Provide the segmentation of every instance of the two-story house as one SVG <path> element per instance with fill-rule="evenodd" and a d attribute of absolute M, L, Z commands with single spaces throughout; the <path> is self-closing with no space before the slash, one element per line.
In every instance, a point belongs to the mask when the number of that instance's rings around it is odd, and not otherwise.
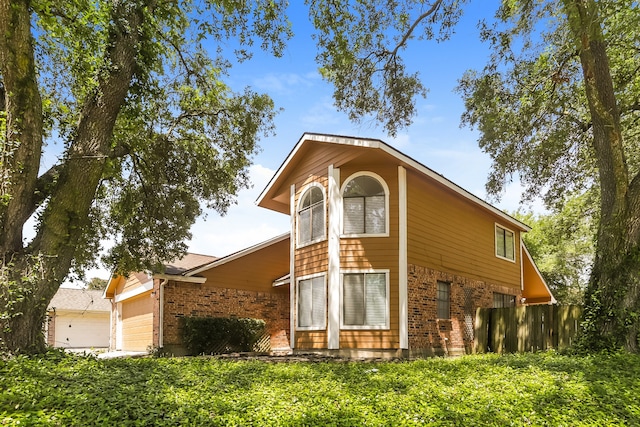
<path fill-rule="evenodd" d="M 456 354 L 472 350 L 475 314 L 477 307 L 500 307 L 523 304 L 552 303 L 554 299 L 521 240 L 521 236 L 529 227 L 475 196 L 418 162 L 379 140 L 318 134 L 304 134 L 259 197 L 257 205 L 291 216 L 291 230 L 287 235 L 186 271 L 174 283 L 165 275 L 156 279 L 165 281 L 162 305 L 175 304 L 167 294 L 167 288 L 179 287 L 196 301 L 203 289 L 241 289 L 243 298 L 253 298 L 252 309 L 235 309 L 225 315 L 245 316 L 248 312 L 260 312 L 280 346 L 287 344 L 295 351 L 319 351 L 348 355 L 411 355 Z M 161 323 L 172 325 L 175 319 L 186 315 L 224 315 L 202 306 L 173 313 L 165 307 Z M 115 277 L 106 292 L 106 297 L 117 298 Z M 269 269 L 260 269 L 252 259 L 269 259 Z M 172 339 L 172 345 L 180 346 L 177 332 Z M 207 304 L 215 299 L 208 290 Z M 234 281 L 234 270 L 242 280 Z M 201 283 L 187 285 L 190 279 Z"/>

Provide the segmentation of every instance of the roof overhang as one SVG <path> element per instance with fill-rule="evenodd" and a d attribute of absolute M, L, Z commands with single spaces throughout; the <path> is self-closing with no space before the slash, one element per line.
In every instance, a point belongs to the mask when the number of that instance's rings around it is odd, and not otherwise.
<path fill-rule="evenodd" d="M 281 187 L 285 178 L 297 163 L 297 158 L 306 144 L 315 142 L 378 149 L 395 158 L 399 164 L 412 169 L 451 191 L 460 197 L 492 213 L 521 231 L 530 232 L 530 227 L 464 189 L 431 169 L 380 140 L 343 136 L 309 133 L 304 133 L 262 192 L 256 201 L 256 205 L 286 213 L 290 211 L 282 206 L 278 207 L 279 202 L 275 202 L 276 190 Z"/>

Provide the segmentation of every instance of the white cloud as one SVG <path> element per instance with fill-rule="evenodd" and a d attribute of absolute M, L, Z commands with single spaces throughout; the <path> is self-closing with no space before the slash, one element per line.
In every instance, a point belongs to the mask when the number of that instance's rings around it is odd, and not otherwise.
<path fill-rule="evenodd" d="M 313 86 L 318 77 L 317 73 L 298 74 L 294 73 L 282 73 L 278 74 L 274 73 L 270 73 L 263 76 L 253 79 L 252 83 L 253 87 L 266 91 L 271 94 L 290 94 L 298 92 L 301 87 L 308 88 Z"/>

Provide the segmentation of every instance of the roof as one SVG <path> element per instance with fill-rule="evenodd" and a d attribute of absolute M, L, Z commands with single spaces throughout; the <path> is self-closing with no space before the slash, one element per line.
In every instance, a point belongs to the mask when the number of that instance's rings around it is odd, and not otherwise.
<path fill-rule="evenodd" d="M 153 272 L 153 275 L 157 275 L 180 276 L 191 270 L 212 262 L 218 258 L 214 256 L 191 253 L 187 253 L 182 257 L 169 261 L 164 264 L 164 273 Z M 107 286 L 101 296 L 103 298 L 112 298 L 116 287 L 121 280 L 124 280 L 123 276 L 114 273 L 110 279 Z M 152 279 L 149 274 L 145 272 L 130 272 L 128 276 L 133 276 L 137 278 L 140 283 L 145 283 Z"/>
<path fill-rule="evenodd" d="M 165 264 L 165 274 L 172 275 L 181 275 L 187 271 L 212 262 L 219 258 L 213 256 L 191 253 L 187 253 L 184 257 L 173 260 Z"/>
<path fill-rule="evenodd" d="M 54 296 L 49 304 L 49 310 L 53 309 L 58 310 L 88 311 L 97 312 L 108 312 L 112 309 L 109 301 L 102 298 L 103 290 L 94 290 L 70 288 L 60 288 Z"/>
<path fill-rule="evenodd" d="M 492 213 L 522 231 L 530 231 L 530 227 L 476 196 L 419 162 L 404 154 L 382 141 L 377 139 L 361 138 L 326 134 L 304 133 L 283 163 L 257 199 L 256 204 L 263 207 L 287 213 L 289 209 L 283 210 L 270 200 L 276 197 L 277 190 L 286 176 L 299 163 L 299 157 L 303 155 L 302 147 L 312 143 L 321 143 L 352 146 L 380 150 L 394 158 L 398 163 L 419 173 L 451 191 L 460 197 Z"/>

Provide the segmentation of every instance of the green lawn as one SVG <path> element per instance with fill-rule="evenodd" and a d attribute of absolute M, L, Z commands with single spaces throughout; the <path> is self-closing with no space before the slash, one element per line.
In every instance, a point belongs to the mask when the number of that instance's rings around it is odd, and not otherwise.
<path fill-rule="evenodd" d="M 624 354 L 575 357 L 546 353 L 507 356 L 483 355 L 449 359 L 438 358 L 407 362 L 371 363 L 358 362 L 286 363 L 268 363 L 261 361 L 233 361 L 208 358 L 151 358 L 110 360 L 65 356 L 56 353 L 40 358 L 13 358 L 0 361 L 0 425 L 56 425 L 69 426 L 102 425 L 243 426 L 318 425 L 322 426 L 443 425 L 475 426 L 479 425 L 620 426 L 640 425 L 640 356 Z"/>

